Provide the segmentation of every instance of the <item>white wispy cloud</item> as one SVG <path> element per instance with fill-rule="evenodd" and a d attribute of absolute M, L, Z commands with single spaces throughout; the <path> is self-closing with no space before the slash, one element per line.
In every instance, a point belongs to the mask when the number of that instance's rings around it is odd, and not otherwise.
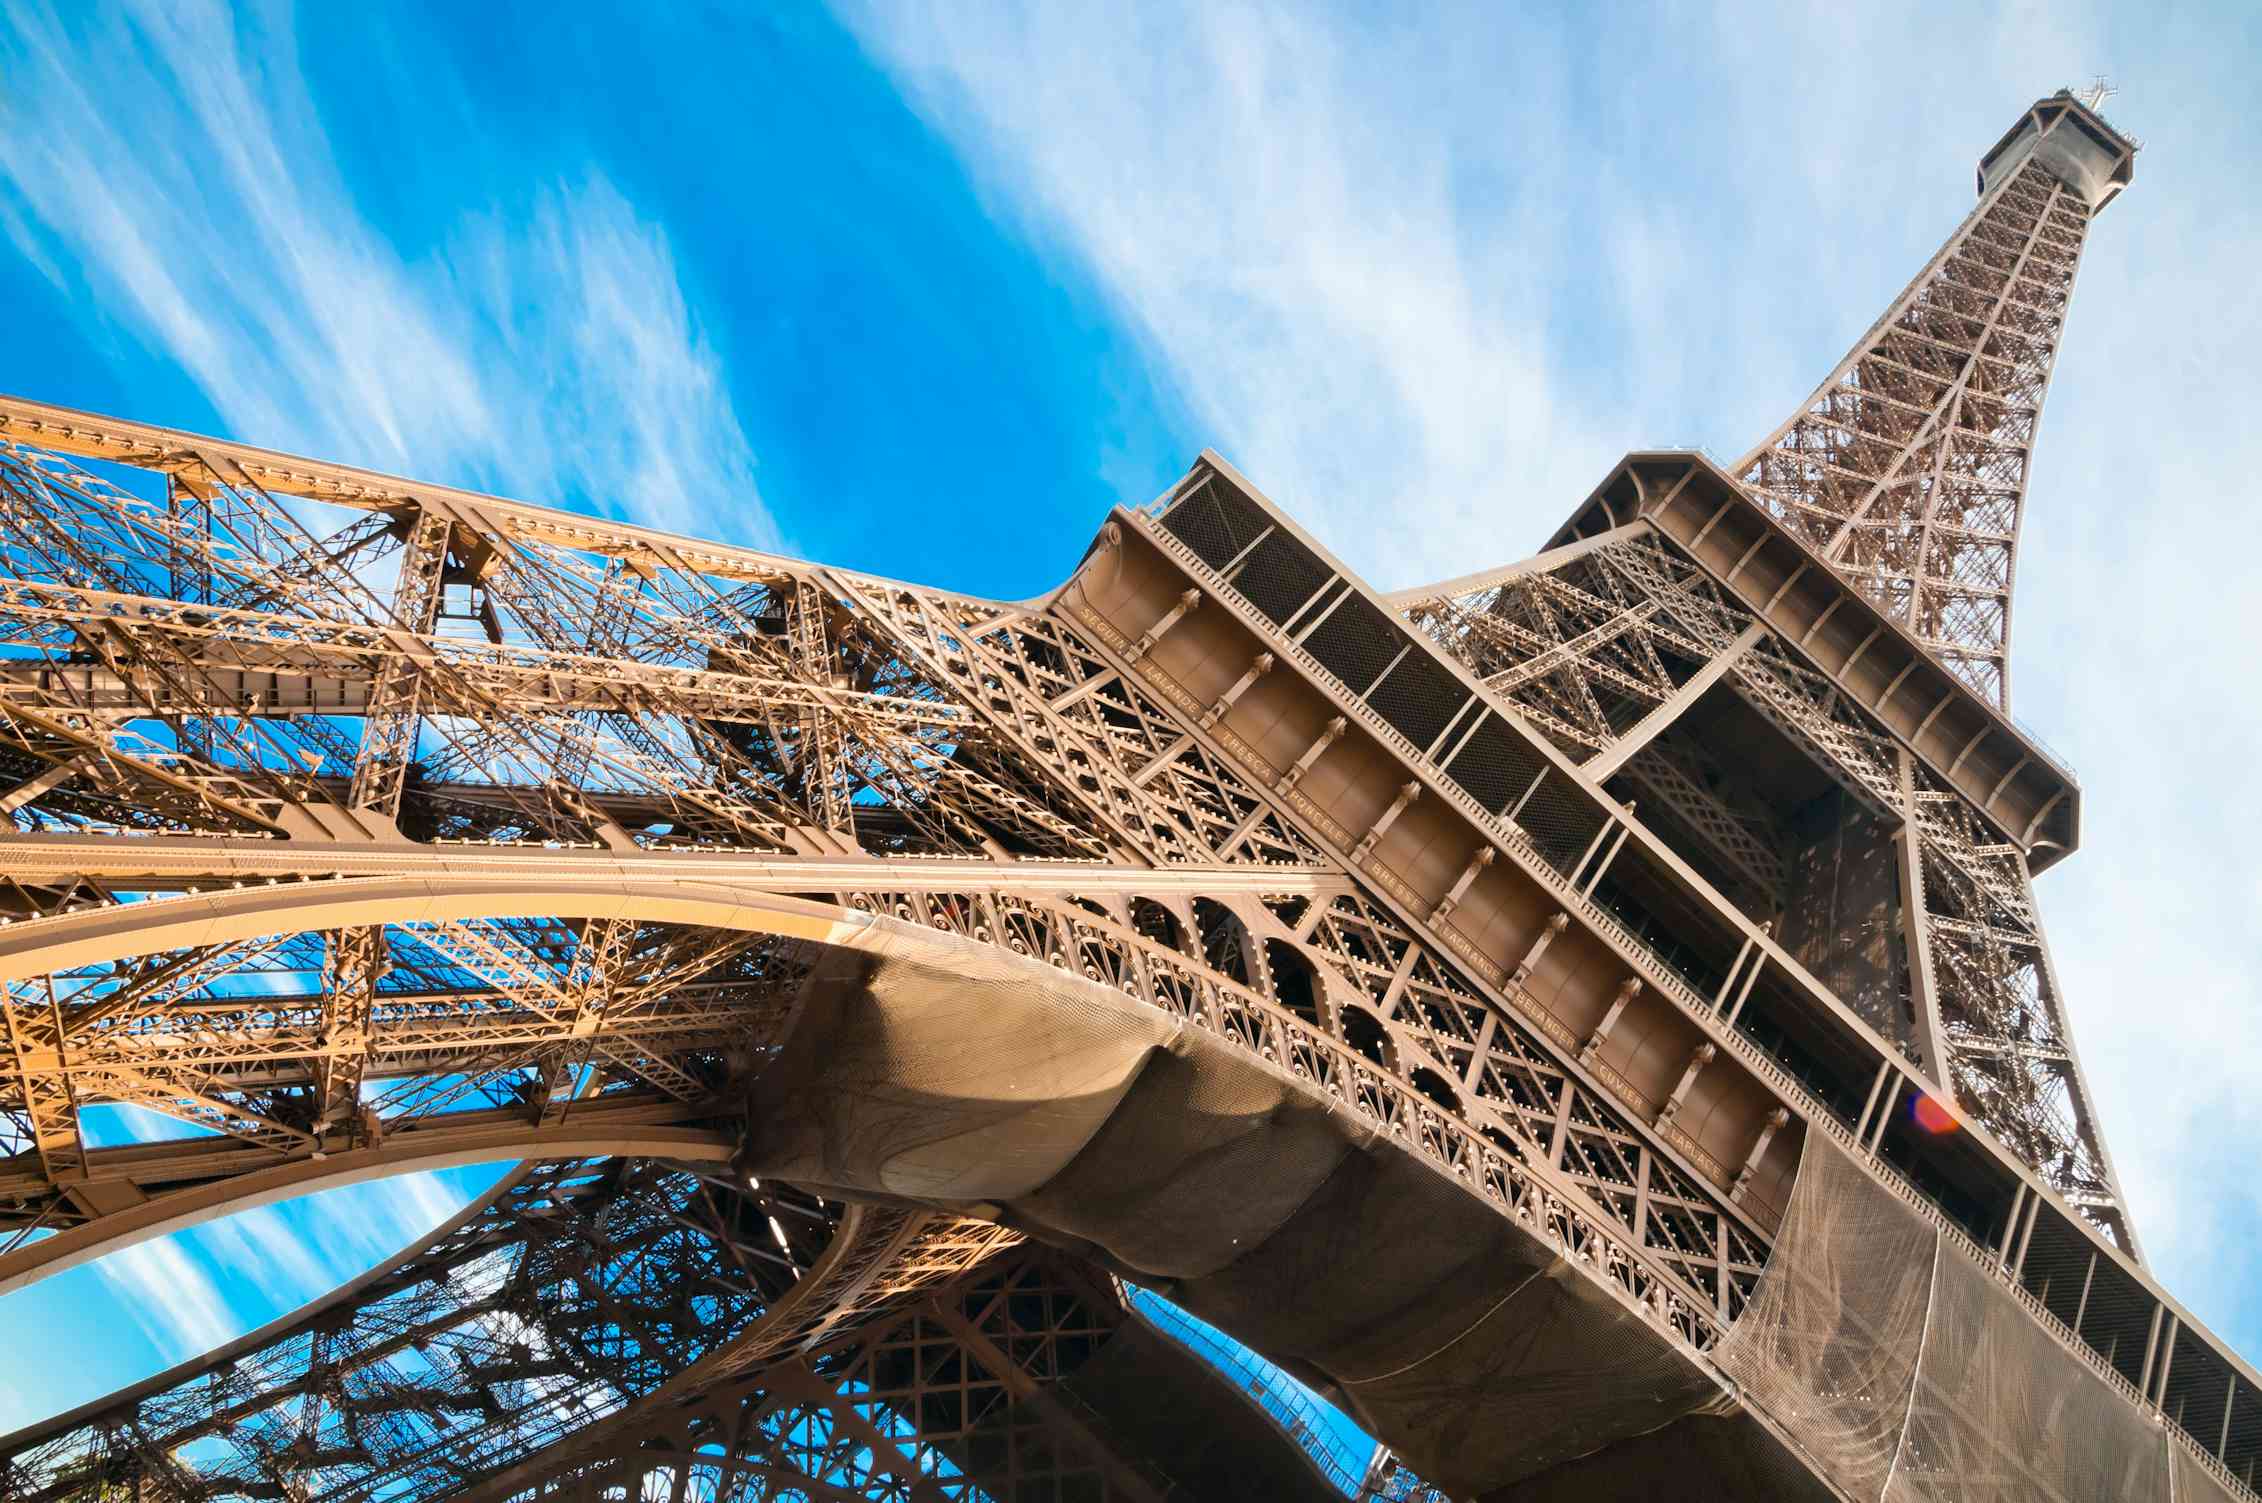
<path fill-rule="evenodd" d="M 321 1242 L 309 1238 L 272 1205 L 240 1211 L 193 1233 L 198 1251 L 237 1278 L 248 1281 L 277 1309 L 288 1309 L 328 1290 L 360 1268 L 326 1255 Z"/>
<path fill-rule="evenodd" d="M 970 12 L 956 6 L 878 5 L 853 17 L 864 40 L 927 113 L 968 152 L 1000 211 L 1090 263 L 1231 457 L 1272 493 L 1339 541 L 1355 536 L 1370 567 L 1404 573 L 1435 550 L 1413 525 L 1478 524 L 1526 489 L 1569 498 L 1592 484 L 1612 456 L 1606 430 L 1562 401 L 1544 350 L 1552 264 L 1535 263 L 1544 195 L 1495 196 L 1472 234 L 1467 190 L 1509 184 L 1511 168 L 1563 173 L 1560 67 L 1532 70 L 1551 97 L 1526 113 L 1537 135 L 1523 144 L 1482 138 L 1483 122 L 1448 118 L 1436 101 L 1456 84 L 1420 76 L 1424 38 L 1393 27 L 1337 28 L 1288 10 L 1196 5 L 1116 8 L 1045 5 Z"/>
<path fill-rule="evenodd" d="M 1474 536 L 1505 555 L 1536 543 L 1628 448 L 1690 442 L 1736 453 L 1785 415 L 1961 215 L 1971 162 L 2021 107 L 2085 51 L 2078 15 L 2043 30 L 1942 5 L 1922 14 L 1805 7 L 1598 11 L 1573 19 L 1478 7 L 1407 17 L 1269 4 L 938 4 L 931 0 L 842 0 L 861 42 L 970 162 L 1000 216 L 1089 264 L 1185 391 L 1210 437 L 1254 479 L 1389 585 L 1461 570 Z M 1895 65 L 1933 54 L 1925 28 L 1974 38 L 1951 67 Z M 1937 157 L 1879 145 L 1914 131 L 1947 143 Z"/>
<path fill-rule="evenodd" d="M 119 327 L 181 365 L 238 437 L 419 475 L 482 485 L 539 500 L 572 497 L 633 520 L 775 544 L 778 532 L 759 498 L 752 446 L 738 423 L 715 355 L 686 302 L 667 235 L 593 169 L 536 193 L 473 206 L 434 253 L 408 258 L 359 210 L 301 77 L 287 13 L 237 13 L 193 0 L 102 14 L 13 6 L 0 24 L 0 57 L 12 110 L 0 138 L 0 230 L 34 265 L 97 300 Z"/>
<path fill-rule="evenodd" d="M 203 1353 L 237 1336 L 246 1327 L 202 1262 L 190 1254 L 177 1236 L 140 1243 L 107 1255 L 95 1265 L 102 1279 L 118 1291 L 123 1306 L 170 1360 L 179 1361 Z"/>
<path fill-rule="evenodd" d="M 287 1205 L 252 1207 L 210 1223 L 124 1248 L 96 1260 L 92 1269 L 169 1362 L 197 1356 L 307 1303 L 409 1247 L 462 1208 L 464 1201 L 453 1185 L 438 1173 L 422 1172 L 330 1190 Z M 145 1141 L 165 1134 L 136 1131 Z M 19 1404 L 19 1418 L 37 1417 Z"/>
<path fill-rule="evenodd" d="M 929 0 L 844 0 L 861 42 L 970 164 L 1001 217 L 1090 268 L 1187 394 L 1206 437 L 1374 581 L 1397 586 L 1527 554 L 1627 448 L 1700 444 L 1732 458 L 1790 412 L 1967 210 L 1972 164 L 2031 99 L 2106 66 L 2121 72 L 2114 113 L 2151 138 L 2132 189 L 2093 233 L 2041 442 L 2021 563 L 2014 675 L 2020 712 L 2070 753 L 2085 777 L 2086 849 L 2041 885 L 2069 1007 L 2147 1252 L 2188 1300 L 2250 1344 L 2262 1334 L 2251 1247 L 2262 1213 L 2244 1147 L 2262 1135 L 2262 988 L 2254 981 L 2261 885 L 2245 835 L 2262 812 L 2262 702 L 2246 659 L 2262 572 L 2247 549 L 2214 545 L 2252 525 L 2262 446 L 2239 404 L 2262 383 L 2261 223 L 2248 184 L 2261 177 L 2234 37 L 2255 35 L 2251 11 L 2137 11 L 2070 0 L 1893 7 L 1626 6 L 1557 20 L 1501 7 L 1348 17 L 1277 5 L 938 5 Z"/>
<path fill-rule="evenodd" d="M 718 360 L 686 298 L 668 237 L 597 170 L 585 166 L 549 186 L 476 205 L 422 257 L 405 256 L 359 209 L 300 75 L 287 11 L 237 13 L 193 0 L 100 13 L 23 4 L 0 15 L 0 71 L 7 79 L 0 147 L 0 233 L 39 276 L 100 306 L 111 328 L 177 363 L 236 437 L 541 500 L 571 499 L 643 523 L 776 547 L 778 530 L 759 497 L 752 445 L 738 423 Z M 420 1174 L 334 1192 L 301 1206 L 263 1208 L 110 1255 L 95 1266 L 170 1358 L 196 1354 L 390 1256 L 459 1209 L 460 1198 L 444 1180 Z M 194 1131 L 132 1108 L 116 1108 L 112 1127 L 142 1141 Z"/>

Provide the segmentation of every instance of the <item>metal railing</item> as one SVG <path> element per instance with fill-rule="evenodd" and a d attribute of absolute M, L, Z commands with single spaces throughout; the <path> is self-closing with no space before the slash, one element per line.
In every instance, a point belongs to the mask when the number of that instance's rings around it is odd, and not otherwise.
<path fill-rule="evenodd" d="M 1521 868 L 1540 881 L 1578 917 L 1607 939 L 1690 1017 L 1777 1091 L 1780 1099 L 1847 1148 L 1876 1179 L 1979 1264 L 2078 1361 L 2136 1405 L 2156 1415 L 2160 1412 L 2104 1355 L 2047 1308 L 2039 1298 L 1910 1179 L 1882 1157 L 1871 1154 L 1847 1125 L 1756 1041 L 1732 1026 L 1647 944 L 1575 888 L 1535 846 L 1521 827 L 1486 810 L 1323 664 L 1257 612 L 1240 592 L 1175 535 L 1150 521 L 1141 534 L 1161 548 L 1314 681 L 1411 766 L 1423 770 L 1440 793 L 1515 856 Z M 2181 1447 L 2240 1498 L 2262 1499 L 2178 1421 L 2164 1427 Z M 1790 960 L 1761 936 L 1756 936 L 1772 958 Z M 2222 1347 L 2210 1334 L 2186 1326 L 2210 1346 Z"/>

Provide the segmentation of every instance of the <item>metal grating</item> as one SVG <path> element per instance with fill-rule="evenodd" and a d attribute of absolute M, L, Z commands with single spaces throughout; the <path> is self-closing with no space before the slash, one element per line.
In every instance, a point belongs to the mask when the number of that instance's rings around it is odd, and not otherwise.
<path fill-rule="evenodd" d="M 1445 770 L 1449 777 L 1491 813 L 1501 813 L 1530 787 L 1542 768 L 1541 759 L 1497 713 L 1488 711 L 1479 727 Z"/>
<path fill-rule="evenodd" d="M 1363 595 L 1354 594 L 1339 604 L 1304 642 L 1307 650 L 1355 694 L 1363 694 L 1387 665 L 1407 644 L 1407 634 Z"/>
<path fill-rule="evenodd" d="M 1556 776 L 1542 781 L 1517 818 L 1541 853 L 1559 873 L 1569 876 L 1603 826 L 1604 814 L 1564 777 Z"/>
<path fill-rule="evenodd" d="M 1422 652 L 1407 655 L 1377 686 L 1367 701 L 1385 720 L 1419 750 L 1425 751 L 1467 700 L 1470 692 L 1449 670 Z"/>
<path fill-rule="evenodd" d="M 1161 519 L 1161 525 L 1188 545 L 1212 568 L 1222 568 L 1272 525 L 1261 509 L 1235 487 L 1226 484 L 1213 475 L 1181 497 Z"/>
<path fill-rule="evenodd" d="M 1328 581 L 1333 572 L 1311 550 L 1284 532 L 1276 532 L 1259 544 L 1232 577 L 1235 588 L 1273 624 L 1282 625 Z"/>

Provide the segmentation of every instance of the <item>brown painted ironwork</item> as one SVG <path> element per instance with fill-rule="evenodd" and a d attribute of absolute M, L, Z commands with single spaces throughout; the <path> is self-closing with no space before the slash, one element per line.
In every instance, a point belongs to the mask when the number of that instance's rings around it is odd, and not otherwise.
<path fill-rule="evenodd" d="M 1983 163 L 1981 206 L 1798 417 L 1730 473 L 1691 455 L 1634 455 L 1533 561 L 1383 598 L 1211 454 L 1154 505 L 1115 512 L 1069 583 L 1039 602 L 999 603 L 19 400 L 0 413 L 0 955 L 8 1049 L 0 1086 L 0 1289 L 254 1201 L 429 1164 L 522 1160 L 498 1192 L 399 1260 L 225 1351 L 0 1443 L 0 1498 L 145 1497 L 1167 1497 L 1173 1464 L 1081 1398 L 1076 1374 L 1136 1319 L 1105 1272 L 1126 1249 L 1024 1241 L 1030 1205 L 762 1177 L 754 1124 L 861 976 L 907 955 L 1011 1005 L 1137 1019 L 1216 1091 L 1282 1091 L 1459 1208 L 1477 1207 L 1673 1370 L 1716 1385 L 1753 1446 L 1841 1488 L 1800 1404 L 1749 1382 L 1749 1314 L 1787 1309 L 1773 1251 L 1814 1237 L 1813 1163 L 1832 1162 L 2066 1372 L 2165 1424 L 2169 1459 L 2241 1489 L 2262 1452 L 2262 1380 L 2172 1302 L 2143 1269 L 2066 1025 L 2030 878 L 2079 836 L 2072 775 L 2002 715 L 2011 569 L 2034 425 L 2080 240 L 2134 148 L 2063 95 L 2037 104 Z M 1330 1370 L 1307 1366 L 1413 1462 L 1455 1454 L 1380 1396 L 1395 1373 Z M 198 1135 L 101 1147 L 90 1110 L 118 1103 L 179 1119 Z M 871 1093 L 903 1120 L 948 1084 L 905 1065 Z M 1415 1497 L 1423 1485 L 1385 1454 L 1364 1493 Z M 1961 1128 L 1929 1135 L 1908 1114 L 1924 1099 Z M 1952 1409 L 1917 1376 L 1906 1411 Z"/>

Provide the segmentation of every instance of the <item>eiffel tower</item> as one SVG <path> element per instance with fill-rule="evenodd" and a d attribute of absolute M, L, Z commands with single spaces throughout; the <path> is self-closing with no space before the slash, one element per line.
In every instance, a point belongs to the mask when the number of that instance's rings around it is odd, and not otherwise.
<path fill-rule="evenodd" d="M 2148 1273 L 2090 1101 L 2029 884 L 2079 843 L 2075 777 L 2006 715 L 2012 575 L 2037 420 L 2089 224 L 2130 179 L 2136 143 L 2063 91 L 2030 106 L 1979 162 L 1977 206 L 1790 422 L 1731 467 L 1687 451 L 1629 454 L 1531 559 L 1398 595 L 1377 594 L 1215 454 L 1152 504 L 1113 512 L 1067 583 L 1037 602 L 995 602 L 27 401 L 0 399 L 0 905 L 8 1057 L 0 1097 L 0 1291 L 234 1209 L 396 1172 L 483 1161 L 515 1166 L 450 1224 L 310 1308 L 131 1389 L 0 1440 L 0 1499 L 1188 1499 L 1200 1497 L 2199 1499 L 2249 1497 L 2262 1444 L 2262 1381 Z M 124 1102 L 179 1122 L 177 1137 L 104 1145 L 88 1109 Z M 1301 1383 L 1381 1441 L 1373 1457 L 1331 1461 Z"/>

